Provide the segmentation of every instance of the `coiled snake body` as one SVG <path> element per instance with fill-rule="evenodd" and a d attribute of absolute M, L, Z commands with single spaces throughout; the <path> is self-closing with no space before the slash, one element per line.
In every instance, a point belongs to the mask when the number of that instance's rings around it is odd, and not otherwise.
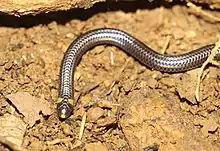
<path fill-rule="evenodd" d="M 196 68 L 201 66 L 211 53 L 211 51 L 215 45 L 213 44 L 205 46 L 190 52 L 184 54 L 174 55 L 160 54 L 150 48 L 129 34 L 123 31 L 116 29 L 104 28 L 90 31 L 80 36 L 72 42 L 64 56 L 61 67 L 60 78 L 60 83 L 59 96 L 57 106 L 58 116 L 63 119 L 67 118 L 72 114 L 74 102 L 73 100 L 74 94 L 74 82 L 73 77 L 75 68 L 79 62 L 82 56 L 90 49 L 98 45 L 105 44 L 117 46 L 135 58 L 148 67 L 152 69 L 170 73 L 182 72 Z M 220 60 L 220 48 L 216 56 L 215 55 L 215 60 Z"/>

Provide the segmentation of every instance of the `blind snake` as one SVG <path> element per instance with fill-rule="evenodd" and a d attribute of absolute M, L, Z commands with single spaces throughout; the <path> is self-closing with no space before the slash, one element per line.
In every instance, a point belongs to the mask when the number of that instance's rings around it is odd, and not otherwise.
<path fill-rule="evenodd" d="M 58 97 L 57 108 L 58 115 L 62 120 L 68 117 L 72 114 L 74 103 L 73 96 L 74 98 L 74 72 L 75 68 L 78 64 L 81 58 L 87 51 L 96 46 L 104 44 L 113 45 L 120 48 L 133 57 L 149 68 L 163 72 L 171 73 L 175 73 L 187 71 L 201 66 L 211 53 L 211 52 L 215 45 L 213 44 L 205 46 L 190 52 L 184 54 L 174 55 L 162 54 L 158 53 L 126 32 L 117 29 L 105 28 L 100 29 L 92 30 L 80 36 L 71 43 L 66 52 L 62 61 L 60 75 L 59 98 Z M 220 60 L 220 47 L 214 59 L 216 60 Z"/>

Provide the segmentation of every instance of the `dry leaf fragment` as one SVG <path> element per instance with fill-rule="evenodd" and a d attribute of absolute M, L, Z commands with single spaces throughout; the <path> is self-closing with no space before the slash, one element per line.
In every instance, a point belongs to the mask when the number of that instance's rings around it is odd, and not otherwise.
<path fill-rule="evenodd" d="M 33 126 L 38 119 L 39 121 L 40 117 L 39 113 L 41 110 L 44 115 L 49 115 L 53 112 L 52 111 L 50 108 L 50 104 L 46 101 L 41 99 L 35 98 L 37 97 L 32 96 L 27 92 L 17 92 L 17 93 L 6 96 L 12 103 L 22 115 L 24 115 L 25 119 L 24 117 L 25 122 L 29 124 L 31 126 Z"/>

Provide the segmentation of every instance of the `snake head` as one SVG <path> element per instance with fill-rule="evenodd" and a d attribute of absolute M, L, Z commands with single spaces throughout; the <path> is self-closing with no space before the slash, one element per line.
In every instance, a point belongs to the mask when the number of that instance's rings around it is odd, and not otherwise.
<path fill-rule="evenodd" d="M 57 108 L 58 115 L 61 119 L 65 119 L 67 118 L 72 114 L 73 108 L 73 100 L 71 99 L 64 98 L 60 98 L 58 99 Z"/>

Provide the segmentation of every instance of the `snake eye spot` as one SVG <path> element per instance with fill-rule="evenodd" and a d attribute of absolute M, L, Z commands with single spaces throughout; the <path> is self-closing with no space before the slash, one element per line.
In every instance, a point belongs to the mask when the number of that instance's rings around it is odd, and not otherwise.
<path fill-rule="evenodd" d="M 57 107 L 58 115 L 61 119 L 65 119 L 69 117 L 72 113 L 73 108 L 72 104 L 68 103 L 68 100 L 63 99 L 60 103 L 57 104 Z"/>
<path fill-rule="evenodd" d="M 67 114 L 66 108 L 60 108 L 58 111 L 58 116 L 63 119 L 66 118 L 66 112 Z"/>

